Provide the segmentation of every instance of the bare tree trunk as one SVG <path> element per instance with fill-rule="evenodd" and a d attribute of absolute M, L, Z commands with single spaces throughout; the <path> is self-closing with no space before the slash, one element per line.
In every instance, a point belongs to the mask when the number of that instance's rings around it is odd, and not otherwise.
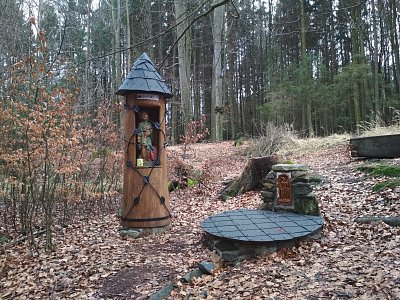
<path fill-rule="evenodd" d="M 351 15 L 352 27 L 351 31 L 352 53 L 352 60 L 354 65 L 357 65 L 361 63 L 363 58 L 363 51 L 361 27 L 361 7 L 351 7 Z M 360 75 L 357 71 L 353 70 L 354 75 L 352 79 L 353 99 L 354 119 L 357 133 L 359 133 L 359 125 L 361 121 L 361 87 L 359 83 Z M 352 0 L 351 4 L 356 4 L 356 0 Z"/>
<path fill-rule="evenodd" d="M 131 28 L 129 8 L 129 0 L 125 0 L 126 12 L 126 48 L 128 48 L 127 59 L 126 74 L 128 74 L 132 65 L 132 58 L 131 53 L 132 53 L 130 49 L 131 47 Z"/>
<path fill-rule="evenodd" d="M 194 117 L 196 120 L 201 118 L 201 102 L 200 89 L 200 85 L 199 74 L 201 74 L 199 68 L 200 70 L 200 64 L 198 61 L 198 50 L 193 51 L 195 52 L 193 58 L 193 96 L 194 102 L 193 100 L 194 110 Z"/>
<path fill-rule="evenodd" d="M 228 65 L 227 75 L 225 80 L 225 84 L 227 92 L 227 101 L 229 104 L 229 121 L 230 129 L 229 131 L 231 139 L 236 139 L 236 127 L 238 117 L 235 87 L 235 71 L 236 65 L 235 63 L 236 57 L 234 35 L 235 27 L 233 27 L 233 20 L 231 20 L 227 28 L 231 28 L 229 32 L 227 32 L 228 37 L 227 38 L 229 44 L 227 47 L 227 67 Z"/>
<path fill-rule="evenodd" d="M 306 36 L 305 15 L 304 0 L 298 0 L 300 1 L 301 13 L 301 59 L 304 66 L 308 68 L 309 66 L 304 64 L 308 63 L 309 62 L 306 62 Z M 314 135 L 313 125 L 312 120 L 312 113 L 311 100 L 306 94 L 306 112 L 305 110 L 306 124 L 307 124 L 309 137 L 313 137 Z M 311 65 L 310 68 L 311 70 Z"/>
<path fill-rule="evenodd" d="M 90 83 L 91 81 L 89 77 L 90 77 L 90 48 L 91 50 L 90 44 L 91 34 L 90 36 L 91 18 L 90 16 L 91 12 L 91 0 L 87 0 L 87 24 L 86 29 L 87 33 L 86 44 L 86 54 L 85 73 L 85 77 L 84 90 L 85 88 L 84 97 L 84 106 L 86 110 L 88 110 L 90 105 Z"/>
<path fill-rule="evenodd" d="M 114 70 L 115 74 L 112 94 L 115 94 L 116 87 L 122 83 L 121 60 L 121 42 L 120 38 L 121 4 L 121 0 L 112 0 L 112 15 L 114 30 L 115 53 Z M 123 112 L 122 109 L 119 115 L 119 125 L 123 127 Z M 118 101 L 118 98 L 115 99 Z"/>
<path fill-rule="evenodd" d="M 400 56 L 399 45 L 397 29 L 397 17 L 398 19 L 397 10 L 397 6 L 396 8 L 397 1 L 393 0 L 390 0 L 391 11 L 389 12 L 390 16 L 391 23 L 390 26 L 390 37 L 392 48 L 392 53 L 394 64 L 395 85 L 395 89 L 396 93 L 400 93 Z"/>
<path fill-rule="evenodd" d="M 173 99 L 175 100 L 170 102 L 171 115 L 170 134 L 170 139 L 172 144 L 176 143 L 178 139 L 178 130 L 177 126 L 178 114 L 178 109 L 179 107 L 177 103 L 177 100 Z M 173 54 L 172 59 L 173 59 L 172 64 L 174 66 L 176 62 L 175 54 L 174 56 Z M 174 67 L 174 77 L 177 78 L 177 68 Z"/>
<path fill-rule="evenodd" d="M 224 16 L 225 10 L 224 6 L 220 6 L 214 9 L 213 16 L 213 43 L 214 47 L 213 60 L 213 73 L 212 96 L 211 126 L 212 136 L 214 140 L 218 141 L 223 139 L 223 114 L 224 110 L 223 107 L 222 76 L 222 40 L 224 20 Z"/>
<path fill-rule="evenodd" d="M 375 0 L 371 0 L 372 17 L 373 25 L 373 43 L 374 51 L 373 49 L 374 65 L 374 101 L 373 99 L 374 106 L 374 110 L 376 118 L 378 118 L 381 112 L 380 109 L 380 105 L 379 84 L 379 74 L 378 47 L 378 36 L 377 32 L 378 28 L 377 29 L 376 11 Z"/>
<path fill-rule="evenodd" d="M 184 131 L 186 132 L 186 127 L 189 123 L 191 118 L 192 111 L 191 107 L 190 86 L 190 76 L 191 54 L 191 47 L 190 32 L 188 29 L 183 36 L 178 42 L 178 55 L 179 71 L 180 93 L 183 112 Z M 174 2 L 176 23 L 177 23 L 176 32 L 178 38 L 182 33 L 188 26 L 187 1 L 185 0 L 176 0 Z"/>

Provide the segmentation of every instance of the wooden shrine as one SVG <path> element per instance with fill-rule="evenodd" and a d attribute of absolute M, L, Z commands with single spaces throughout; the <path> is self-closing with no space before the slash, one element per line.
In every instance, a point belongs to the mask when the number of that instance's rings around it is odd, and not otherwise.
<path fill-rule="evenodd" d="M 172 97 L 171 90 L 165 82 L 146 53 L 143 53 L 133 65 L 132 69 L 119 88 L 116 94 L 125 96 L 125 115 L 124 122 L 125 148 L 125 158 L 121 222 L 122 228 L 154 228 L 168 226 L 171 222 L 171 215 L 167 182 L 166 130 L 165 117 L 165 99 Z"/>

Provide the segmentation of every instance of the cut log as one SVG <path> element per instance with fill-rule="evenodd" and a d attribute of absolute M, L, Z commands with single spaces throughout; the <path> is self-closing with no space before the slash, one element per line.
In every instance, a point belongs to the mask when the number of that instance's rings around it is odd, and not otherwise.
<path fill-rule="evenodd" d="M 372 136 L 362 137 L 355 137 L 350 139 L 350 145 L 352 149 L 352 156 L 360 157 L 375 158 L 393 158 L 400 157 L 400 134 L 393 134 L 391 135 Z"/>
<path fill-rule="evenodd" d="M 271 170 L 273 165 L 277 164 L 282 162 L 282 157 L 277 155 L 271 155 L 273 156 L 257 157 L 249 159 L 240 177 L 234 180 L 222 190 L 219 195 L 219 199 L 225 200 L 231 197 L 241 194 L 245 192 L 262 188 L 262 182 L 265 177 Z"/>
<path fill-rule="evenodd" d="M 391 226 L 400 226 L 400 217 L 398 216 L 389 217 L 377 216 L 367 216 L 365 217 L 357 217 L 355 220 L 355 222 L 362 224 L 368 224 L 381 221 Z"/>

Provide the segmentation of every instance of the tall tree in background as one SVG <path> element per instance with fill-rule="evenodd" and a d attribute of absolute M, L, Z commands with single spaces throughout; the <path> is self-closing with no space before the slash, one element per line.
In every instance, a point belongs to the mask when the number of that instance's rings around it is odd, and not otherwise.
<path fill-rule="evenodd" d="M 122 82 L 122 65 L 121 42 L 121 24 L 120 26 L 121 20 L 121 0 L 112 0 L 111 10 L 114 30 L 114 67 L 113 71 L 115 80 L 112 82 L 115 82 L 115 86 L 113 87 L 113 91 L 117 91 L 117 85 Z"/>
<path fill-rule="evenodd" d="M 390 35 L 390 41 L 392 48 L 393 69 L 394 69 L 393 76 L 394 74 L 394 82 L 395 90 L 396 94 L 400 94 L 400 55 L 398 31 L 399 21 L 398 9 L 397 4 L 398 6 L 398 1 L 394 0 L 388 0 L 389 8 L 388 17 L 389 21 Z"/>
<path fill-rule="evenodd" d="M 128 50 L 126 54 L 127 59 L 126 60 L 126 68 L 125 73 L 128 74 L 131 69 L 132 65 L 131 48 L 132 44 L 131 41 L 131 26 L 130 17 L 129 0 L 125 0 L 125 11 L 126 31 L 126 47 Z"/>
<path fill-rule="evenodd" d="M 91 56 L 91 10 L 92 0 L 87 0 L 86 29 L 86 39 L 85 43 L 86 49 L 85 65 L 84 84 L 84 94 L 83 96 L 85 105 L 87 106 L 91 105 L 89 104 L 93 99 L 93 98 L 91 94 L 92 91 L 91 86 L 92 82 L 90 74 L 91 74 L 90 60 Z"/>
<path fill-rule="evenodd" d="M 223 102 L 223 89 L 222 66 L 223 54 L 222 50 L 223 42 L 223 29 L 225 22 L 225 6 L 220 6 L 214 9 L 213 18 L 213 44 L 214 48 L 213 55 L 213 70 L 212 93 L 212 100 L 211 123 L 211 130 L 212 138 L 218 141 L 223 139 L 223 114 L 225 110 Z M 219 0 L 215 0 L 214 5 L 221 1 Z"/>
<path fill-rule="evenodd" d="M 237 64 L 236 55 L 237 55 L 235 38 L 237 33 L 238 20 L 239 19 L 229 12 L 227 15 L 226 27 L 227 29 L 225 36 L 226 36 L 226 65 L 225 82 L 224 86 L 225 94 L 229 115 L 229 128 L 227 138 L 233 139 L 237 137 L 238 123 L 237 95 L 236 84 L 236 62 Z"/>
<path fill-rule="evenodd" d="M 182 105 L 183 123 L 184 132 L 186 132 L 186 127 L 190 122 L 192 113 L 191 100 L 190 83 L 191 51 L 191 37 L 190 30 L 188 30 L 189 23 L 188 10 L 188 5 L 187 0 L 176 0 L 174 3 L 176 23 L 176 35 L 178 39 L 178 43 L 177 47 L 179 68 L 179 86 L 180 88 L 179 93 Z"/>
<path fill-rule="evenodd" d="M 357 0 L 352 0 L 350 3 L 353 5 L 351 9 L 351 30 L 352 52 L 352 68 L 353 77 L 352 83 L 353 99 L 354 119 L 357 132 L 359 131 L 359 126 L 362 119 L 361 110 L 362 103 L 363 99 L 362 82 L 361 68 L 364 62 L 365 57 L 364 52 L 363 38 L 362 21 L 361 17 L 362 13 L 362 8 Z"/>
<path fill-rule="evenodd" d="M 371 0 L 372 21 L 373 41 L 373 59 L 374 81 L 374 91 L 373 95 L 374 107 L 374 112 L 377 119 L 381 115 L 380 96 L 380 91 L 379 82 L 380 78 L 379 71 L 379 50 L 378 35 L 377 12 L 377 8 L 375 0 Z"/>
<path fill-rule="evenodd" d="M 305 0 L 300 0 L 300 7 L 301 29 L 301 66 L 303 67 L 304 71 L 305 80 L 310 79 L 312 76 L 310 63 L 307 59 L 306 31 L 305 8 Z M 306 85 L 305 87 L 307 89 L 303 94 L 304 96 L 302 100 L 305 102 L 305 108 L 306 122 L 308 130 L 308 135 L 313 138 L 314 134 L 312 115 L 312 109 L 311 98 L 307 92 L 308 88 Z"/>

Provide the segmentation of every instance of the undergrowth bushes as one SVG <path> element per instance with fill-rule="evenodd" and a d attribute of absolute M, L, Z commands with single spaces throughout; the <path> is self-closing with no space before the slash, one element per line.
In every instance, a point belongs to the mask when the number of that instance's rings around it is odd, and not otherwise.
<path fill-rule="evenodd" d="M 84 214 L 100 214 L 116 205 L 116 197 L 121 189 L 121 179 L 120 164 L 122 152 L 119 148 L 121 144 L 117 128 L 112 120 L 114 110 L 112 106 L 101 106 L 89 112 L 79 112 L 80 91 L 76 75 L 72 69 L 61 78 L 51 72 L 44 59 L 46 47 L 39 48 L 40 55 L 33 54 L 11 66 L 9 72 L 10 82 L 6 96 L 0 99 L 0 135 L 2 139 L 0 146 L 0 240 L 4 237 L 14 237 L 21 234 L 29 237 L 33 248 L 37 248 L 35 236 L 45 232 L 45 249 L 53 249 L 53 230 L 55 224 L 63 225 Z M 39 44 L 45 44 L 44 32 L 40 37 Z"/>
<path fill-rule="evenodd" d="M 187 162 L 187 158 L 195 154 L 191 146 L 193 144 L 200 142 L 210 134 L 206 126 L 206 119 L 204 115 L 198 120 L 192 120 L 187 126 L 185 134 L 180 136 L 180 152 L 175 152 L 169 151 L 169 159 L 168 168 L 169 170 L 168 174 L 169 178 L 168 188 L 170 192 L 176 189 L 181 189 L 193 186 L 199 184 L 205 184 L 211 177 L 210 167 L 207 163 L 202 166 L 201 169 L 196 168 Z"/>
<path fill-rule="evenodd" d="M 96 110 L 86 111 L 79 111 L 81 94 L 76 74 L 73 68 L 61 76 L 53 72 L 46 59 L 47 53 L 45 33 L 41 32 L 31 54 L 9 67 L 7 93 L 0 101 L 0 136 L 2 140 L 0 144 L 0 240 L 12 238 L 22 234 L 30 238 L 32 247 L 37 248 L 35 237 L 40 233 L 45 233 L 45 249 L 53 249 L 53 231 L 55 223 L 61 226 L 70 223 L 76 217 L 103 213 L 112 207 L 115 209 L 116 199 L 121 189 L 121 173 L 122 151 L 118 150 L 122 143 L 112 118 L 115 108 L 110 105 L 99 106 Z M 52 64 L 68 64 L 54 60 Z"/>
<path fill-rule="evenodd" d="M 90 125 L 84 121 L 83 116 L 73 113 L 73 107 L 64 105 L 70 100 L 65 99 L 66 102 L 57 102 L 47 103 L 45 110 L 43 105 L 21 105 L 12 107 L 0 106 L 1 121 L 7 124 L 0 129 L 0 133 L 7 141 L 0 146 L 0 213 L 1 217 L 0 236 L 16 236 L 20 234 L 28 236 L 36 249 L 35 235 L 43 231 L 46 236 L 45 248 L 49 249 L 53 248 L 52 232 L 55 224 L 63 226 L 81 218 L 91 215 L 101 215 L 116 208 L 121 188 L 122 179 L 121 172 L 122 151 L 119 150 L 120 140 L 118 131 L 109 117 L 107 107 L 99 107 L 97 113 L 92 116 Z"/>

